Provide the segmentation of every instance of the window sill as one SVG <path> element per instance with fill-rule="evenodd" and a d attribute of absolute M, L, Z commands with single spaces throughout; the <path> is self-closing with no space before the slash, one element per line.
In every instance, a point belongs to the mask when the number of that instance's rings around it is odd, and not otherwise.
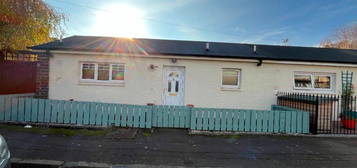
<path fill-rule="evenodd" d="M 125 82 L 104 82 L 88 81 L 79 81 L 78 85 L 90 85 L 105 86 L 125 86 Z"/>
<path fill-rule="evenodd" d="M 221 87 L 221 89 L 220 87 L 221 91 L 241 91 L 241 89 L 240 88 L 228 87 Z"/>
<path fill-rule="evenodd" d="M 332 89 L 325 89 L 327 90 L 321 89 L 309 89 L 297 88 L 292 89 L 296 92 L 303 93 L 322 93 L 335 94 L 336 92 L 336 90 Z"/>

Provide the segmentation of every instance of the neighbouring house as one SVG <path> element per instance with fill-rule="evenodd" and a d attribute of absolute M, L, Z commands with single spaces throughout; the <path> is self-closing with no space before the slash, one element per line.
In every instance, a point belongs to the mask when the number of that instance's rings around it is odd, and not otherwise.
<path fill-rule="evenodd" d="M 341 71 L 347 71 L 357 72 L 357 50 L 330 49 L 326 48 L 302 47 L 244 44 L 232 43 L 212 42 L 127 38 L 98 37 L 90 36 L 74 36 L 29 48 L 39 51 L 46 51 L 39 57 L 40 65 L 41 85 L 36 92 L 39 96 L 63 100 L 93 101 L 113 103 L 142 104 L 153 103 L 159 105 L 181 105 L 192 104 L 196 107 L 268 109 L 271 105 L 276 103 L 276 92 L 281 91 L 320 93 L 341 93 Z M 353 83 L 357 82 L 355 77 Z"/>

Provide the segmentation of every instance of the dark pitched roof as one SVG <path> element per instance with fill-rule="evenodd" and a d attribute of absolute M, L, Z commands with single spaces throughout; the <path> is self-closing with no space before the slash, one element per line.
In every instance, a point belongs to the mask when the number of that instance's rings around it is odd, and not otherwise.
<path fill-rule="evenodd" d="M 136 38 L 132 39 L 124 38 L 102 37 L 85 36 L 70 36 L 72 37 L 64 38 L 61 43 L 59 40 L 35 46 L 29 48 L 37 50 L 58 50 L 81 51 L 108 52 L 122 53 L 145 54 L 175 55 L 182 56 L 212 57 L 217 58 L 234 58 L 270 60 L 293 61 L 325 62 L 336 63 L 346 63 L 357 64 L 357 50 L 325 48 L 305 47 L 284 46 L 264 45 L 256 45 L 256 53 L 253 52 L 253 48 L 254 44 L 226 43 L 220 42 L 209 42 L 209 51 L 206 50 L 206 42 L 198 41 L 165 40 L 157 39 L 148 39 Z"/>

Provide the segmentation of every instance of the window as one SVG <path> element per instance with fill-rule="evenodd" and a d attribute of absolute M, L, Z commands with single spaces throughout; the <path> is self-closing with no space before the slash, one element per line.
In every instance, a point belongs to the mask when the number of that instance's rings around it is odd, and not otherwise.
<path fill-rule="evenodd" d="M 114 80 L 124 80 L 124 66 L 122 66 L 118 64 L 113 64 L 111 65 L 112 67 L 112 75 L 111 79 Z"/>
<path fill-rule="evenodd" d="M 222 72 L 222 87 L 225 88 L 239 88 L 240 78 L 240 69 L 223 69 Z"/>
<path fill-rule="evenodd" d="M 95 79 L 95 64 L 90 64 L 84 63 L 86 64 L 82 64 L 82 79 Z"/>
<path fill-rule="evenodd" d="M 311 88 L 312 86 L 312 82 L 311 75 L 295 75 L 295 87 L 302 88 Z"/>
<path fill-rule="evenodd" d="M 98 64 L 98 80 L 102 80 L 107 81 L 109 80 L 109 70 L 110 72 L 109 64 Z"/>
<path fill-rule="evenodd" d="M 302 72 L 296 72 L 294 75 L 294 88 L 297 89 L 301 89 L 320 90 L 332 90 L 334 85 L 335 74 L 330 73 L 326 73 Z"/>
<path fill-rule="evenodd" d="M 124 64 L 120 64 L 100 63 L 81 63 L 81 79 L 82 81 L 91 82 L 120 82 L 124 81 Z"/>
<path fill-rule="evenodd" d="M 314 84 L 315 83 L 314 87 L 317 88 L 330 89 L 331 87 L 331 77 L 329 76 L 315 76 L 315 80 Z"/>

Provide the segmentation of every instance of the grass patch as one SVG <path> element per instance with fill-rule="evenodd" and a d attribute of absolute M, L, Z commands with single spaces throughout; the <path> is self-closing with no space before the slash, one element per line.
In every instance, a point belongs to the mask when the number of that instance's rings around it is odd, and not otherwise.
<path fill-rule="evenodd" d="M 45 134 L 63 135 L 68 136 L 73 136 L 77 134 L 78 134 L 78 130 L 67 129 L 61 128 L 41 128 L 43 129 L 47 129 L 49 130 L 44 130 L 45 132 Z"/>
<path fill-rule="evenodd" d="M 43 128 L 39 128 L 35 127 L 29 129 L 27 128 L 22 127 L 24 126 L 10 125 L 1 125 L 0 129 L 10 130 L 11 131 L 26 132 L 42 133 L 46 133 L 48 131 L 44 129 Z"/>
<path fill-rule="evenodd" d="M 149 129 L 145 129 L 142 133 L 142 135 L 146 137 L 151 136 L 152 133 L 151 132 Z"/>
<path fill-rule="evenodd" d="M 293 137 L 294 136 L 282 135 L 276 135 L 277 138 L 284 139 L 289 139 Z"/>
<path fill-rule="evenodd" d="M 85 135 L 86 136 L 103 136 L 108 134 L 113 130 L 109 129 L 101 129 L 99 130 L 81 130 L 81 134 Z"/>
<path fill-rule="evenodd" d="M 242 137 L 239 135 L 226 135 L 223 137 L 227 138 L 232 139 L 239 139 Z"/>
<path fill-rule="evenodd" d="M 79 129 L 59 128 L 43 128 L 39 127 L 25 128 L 23 126 L 11 125 L 0 125 L 0 129 L 8 130 L 12 131 L 23 132 L 33 133 L 46 134 L 59 135 L 72 136 L 76 135 L 95 136 L 103 136 L 111 132 L 113 130 L 109 129 L 101 129 L 93 130 L 83 129 Z"/>

